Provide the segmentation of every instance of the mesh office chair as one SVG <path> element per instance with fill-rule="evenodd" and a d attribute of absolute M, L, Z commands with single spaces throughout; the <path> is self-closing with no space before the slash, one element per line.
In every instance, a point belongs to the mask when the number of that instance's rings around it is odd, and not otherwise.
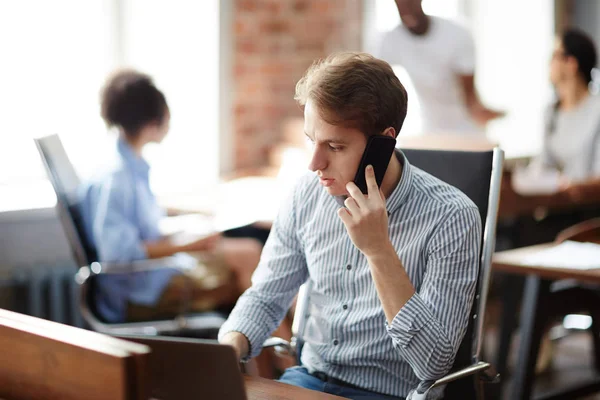
<path fill-rule="evenodd" d="M 75 277 L 80 289 L 80 310 L 85 321 L 93 330 L 110 335 L 170 335 L 200 337 L 216 337 L 218 330 L 225 320 L 225 316 L 216 312 L 186 314 L 187 303 L 183 301 L 180 315 L 174 319 L 112 324 L 103 320 L 95 308 L 95 277 L 101 274 L 120 274 L 164 268 L 176 268 L 177 262 L 171 257 L 157 259 L 136 261 L 129 263 L 98 263 L 96 252 L 92 245 L 87 241 L 78 205 L 77 192 L 80 181 L 63 147 L 58 135 L 52 135 L 34 140 L 50 181 L 56 193 L 57 201 L 56 207 L 59 219 L 68 240 L 74 258 L 80 268 Z"/>
<path fill-rule="evenodd" d="M 489 373 L 491 365 L 481 360 L 481 353 L 484 317 L 492 265 L 491 261 L 494 250 L 496 225 L 503 163 L 503 151 L 498 148 L 488 151 L 459 151 L 408 149 L 402 150 L 411 164 L 456 187 L 464 193 L 478 206 L 483 226 L 478 282 L 474 302 L 470 314 L 469 325 L 449 374 L 433 382 L 422 382 L 418 390 L 412 393 L 409 399 L 414 400 L 426 399 L 430 391 L 446 384 L 444 397 L 450 399 L 482 399 L 484 395 L 482 382 L 498 382 L 500 376 Z M 279 338 L 272 337 L 266 340 L 263 347 L 275 347 L 276 353 L 293 355 L 298 361 L 302 345 L 302 339 L 309 308 L 311 284 L 310 279 L 301 289 L 298 298 L 292 330 L 294 334 L 291 343 Z"/>

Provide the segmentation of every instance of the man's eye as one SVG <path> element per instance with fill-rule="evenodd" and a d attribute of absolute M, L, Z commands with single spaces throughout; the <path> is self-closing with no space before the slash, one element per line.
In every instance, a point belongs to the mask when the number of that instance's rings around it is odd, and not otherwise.
<path fill-rule="evenodd" d="M 340 151 L 344 148 L 340 146 L 329 145 L 329 148 L 333 151 L 338 152 L 336 151 Z"/>

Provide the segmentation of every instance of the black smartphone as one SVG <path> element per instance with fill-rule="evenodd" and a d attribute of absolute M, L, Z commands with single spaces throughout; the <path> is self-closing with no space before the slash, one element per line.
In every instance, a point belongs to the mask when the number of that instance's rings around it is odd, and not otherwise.
<path fill-rule="evenodd" d="M 375 176 L 378 187 L 380 187 L 389 163 L 392 156 L 396 145 L 396 139 L 389 136 L 379 135 L 374 135 L 369 137 L 357 171 L 355 177 L 354 182 L 364 195 L 368 193 L 365 175 L 365 170 L 368 165 L 373 165 Z"/>

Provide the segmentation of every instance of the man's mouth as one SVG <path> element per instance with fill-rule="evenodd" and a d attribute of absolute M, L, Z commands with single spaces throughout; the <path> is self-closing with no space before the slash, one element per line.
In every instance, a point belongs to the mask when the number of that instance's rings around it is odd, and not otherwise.
<path fill-rule="evenodd" d="M 335 180 L 336 179 L 328 178 L 324 178 L 320 177 L 320 182 L 324 187 L 328 187 L 332 186 Z"/>

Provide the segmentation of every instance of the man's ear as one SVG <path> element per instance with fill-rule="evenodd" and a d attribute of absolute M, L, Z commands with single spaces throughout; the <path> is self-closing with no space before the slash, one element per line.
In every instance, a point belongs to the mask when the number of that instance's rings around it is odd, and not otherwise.
<path fill-rule="evenodd" d="M 382 135 L 387 136 L 394 138 L 396 138 L 396 133 L 394 128 L 392 127 L 387 127 L 382 133 Z"/>

